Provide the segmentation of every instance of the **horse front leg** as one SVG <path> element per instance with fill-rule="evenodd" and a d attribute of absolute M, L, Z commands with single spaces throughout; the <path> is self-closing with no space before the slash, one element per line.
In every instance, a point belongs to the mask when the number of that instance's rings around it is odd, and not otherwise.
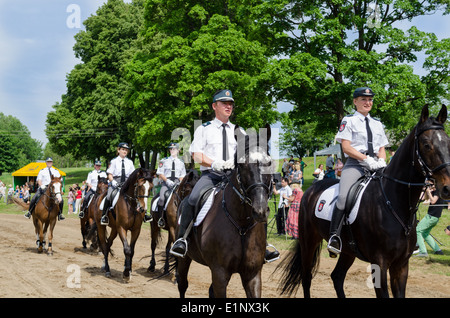
<path fill-rule="evenodd" d="M 224 269 L 220 268 L 211 268 L 212 276 L 212 286 L 214 293 L 214 298 L 226 298 L 226 292 L 229 281 L 231 277 L 231 274 L 225 271 Z"/>
<path fill-rule="evenodd" d="M 394 264 L 389 268 L 390 279 L 391 285 L 391 290 L 394 298 L 406 298 L 406 287 L 409 269 L 409 259 L 408 259 L 400 265 Z"/>
<path fill-rule="evenodd" d="M 261 292 L 262 288 L 261 279 L 261 268 L 256 274 L 250 277 L 246 275 L 241 274 L 241 279 L 247 298 L 261 298 Z"/>
<path fill-rule="evenodd" d="M 131 264 L 131 256 L 132 250 L 131 252 L 131 247 L 128 242 L 127 237 L 127 232 L 124 228 L 120 227 L 118 231 L 118 233 L 123 245 L 123 250 L 125 258 L 124 266 L 123 277 L 124 282 L 129 282 L 130 278 Z"/>
<path fill-rule="evenodd" d="M 56 217 L 50 221 L 48 235 L 48 242 L 47 255 L 49 256 L 53 256 L 53 250 L 52 245 L 53 233 L 56 222 Z"/>
<path fill-rule="evenodd" d="M 180 298 L 185 298 L 185 294 L 188 287 L 188 280 L 187 278 L 190 266 L 192 259 L 186 255 L 184 258 L 178 258 L 177 263 L 176 279 L 179 292 L 180 296 Z"/>
<path fill-rule="evenodd" d="M 149 266 L 147 270 L 149 272 L 154 272 L 156 266 L 155 251 L 158 242 L 158 238 L 160 234 L 160 230 L 155 221 L 153 220 L 151 223 L 151 258 Z"/>
<path fill-rule="evenodd" d="M 372 264 L 372 269 L 375 269 L 372 275 L 376 297 L 379 298 L 389 298 L 389 295 L 387 279 L 387 267 L 384 265 Z"/>
<path fill-rule="evenodd" d="M 36 237 L 37 240 L 36 241 L 37 249 L 38 253 L 42 253 L 43 251 L 44 234 L 43 229 L 43 225 L 41 221 L 36 218 L 35 217 L 34 221 Z"/>

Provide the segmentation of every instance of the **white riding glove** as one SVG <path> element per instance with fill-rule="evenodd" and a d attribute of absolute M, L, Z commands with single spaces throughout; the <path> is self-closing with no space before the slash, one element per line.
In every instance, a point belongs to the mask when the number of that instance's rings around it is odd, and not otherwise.
<path fill-rule="evenodd" d="M 112 180 L 111 184 L 112 186 L 117 187 L 118 184 L 116 180 Z"/>
<path fill-rule="evenodd" d="M 233 169 L 234 167 L 234 159 L 231 159 L 226 161 L 219 159 L 213 162 L 211 166 L 214 171 L 221 172 L 224 170 Z"/>
<path fill-rule="evenodd" d="M 234 159 L 230 159 L 226 161 L 225 160 L 224 166 L 224 170 L 229 170 L 234 169 Z"/>
<path fill-rule="evenodd" d="M 386 167 L 386 163 L 384 159 L 383 158 L 379 158 L 377 162 L 377 164 L 378 168 L 376 169 L 380 169 Z"/>
<path fill-rule="evenodd" d="M 216 171 L 220 172 L 224 170 L 225 161 L 220 159 L 218 159 L 213 162 L 211 166 L 214 171 Z"/>
<path fill-rule="evenodd" d="M 372 157 L 371 156 L 367 156 L 366 159 L 365 159 L 362 161 L 361 162 L 364 167 L 370 170 L 374 170 L 378 169 L 378 164 L 376 160 Z"/>

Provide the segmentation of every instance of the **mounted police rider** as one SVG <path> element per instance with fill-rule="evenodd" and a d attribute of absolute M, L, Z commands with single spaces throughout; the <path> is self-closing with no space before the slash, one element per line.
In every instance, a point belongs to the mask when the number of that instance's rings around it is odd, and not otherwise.
<path fill-rule="evenodd" d="M 97 189 L 98 182 L 98 178 L 101 173 L 105 174 L 105 172 L 101 170 L 101 161 L 97 160 L 96 159 L 94 166 L 94 170 L 89 173 L 87 177 L 86 184 L 88 188 L 88 190 L 85 195 L 83 201 L 79 215 L 79 218 L 83 218 L 87 209 L 89 205 L 89 203 L 92 197 L 95 193 Z"/>
<path fill-rule="evenodd" d="M 30 203 L 29 210 L 24 216 L 29 219 L 30 219 L 33 212 L 42 194 L 44 194 L 47 189 L 48 185 L 51 183 L 52 177 L 61 177 L 59 171 L 53 167 L 53 160 L 50 156 L 46 160 L 47 167 L 40 170 L 36 179 L 38 186 L 38 188 Z M 65 218 L 63 214 L 63 207 L 64 203 L 63 199 L 59 205 L 60 209 L 58 217 L 58 220 L 64 220 Z"/>
<path fill-rule="evenodd" d="M 336 140 L 341 143 L 344 154 L 348 158 L 342 171 L 339 186 L 339 193 L 332 216 L 330 227 L 330 238 L 327 246 L 331 257 L 335 257 L 341 252 L 342 244 L 340 237 L 340 232 L 343 224 L 347 195 L 352 185 L 361 177 L 365 174 L 365 170 L 373 171 L 382 168 L 386 166 L 386 156 L 385 147 L 388 143 L 382 123 L 377 119 L 371 117 L 369 113 L 373 105 L 373 96 L 375 95 L 371 89 L 367 87 L 360 87 L 355 90 L 353 94 L 353 102 L 356 108 L 354 113 L 343 118 L 336 136 Z"/>
<path fill-rule="evenodd" d="M 164 227 L 164 223 L 163 214 L 166 199 L 165 196 L 167 191 L 173 190 L 176 185 L 180 183 L 186 174 L 186 171 L 184 162 L 178 158 L 179 148 L 178 143 L 171 142 L 168 147 L 170 152 L 170 156 L 162 159 L 156 172 L 162 184 L 159 194 L 158 207 L 158 211 L 160 218 L 157 224 L 161 227 Z"/>
<path fill-rule="evenodd" d="M 109 225 L 108 211 L 111 209 L 111 205 L 114 198 L 111 197 L 113 193 L 117 193 L 117 192 L 135 169 L 134 164 L 127 156 L 130 148 L 128 144 L 124 142 L 119 143 L 117 148 L 118 156 L 112 160 L 111 159 L 110 165 L 106 172 L 110 182 L 104 204 L 102 212 L 101 223 L 103 225 Z"/>
<path fill-rule="evenodd" d="M 215 113 L 215 118 L 198 127 L 195 131 L 193 140 L 189 150 L 195 162 L 200 163 L 201 177 L 195 185 L 188 199 L 188 203 L 184 206 L 179 223 L 178 232 L 178 236 L 171 249 L 170 253 L 176 256 L 184 257 L 188 249 L 186 237 L 189 233 L 187 230 L 195 216 L 195 207 L 203 190 L 216 185 L 223 180 L 224 174 L 224 170 L 234 169 L 234 157 L 237 150 L 237 142 L 234 136 L 235 125 L 230 122 L 229 119 L 233 111 L 234 105 L 234 99 L 230 90 L 224 89 L 215 92 L 211 106 Z M 266 259 L 269 261 L 279 256 L 275 252 L 269 253 L 266 252 Z"/>

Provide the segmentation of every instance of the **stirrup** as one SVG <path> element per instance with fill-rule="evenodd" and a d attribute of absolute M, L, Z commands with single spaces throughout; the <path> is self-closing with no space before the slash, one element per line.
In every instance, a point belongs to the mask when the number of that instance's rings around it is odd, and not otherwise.
<path fill-rule="evenodd" d="M 163 228 L 165 227 L 165 222 L 162 216 L 158 221 L 158 227 Z"/>
<path fill-rule="evenodd" d="M 270 247 L 274 249 L 275 251 L 271 253 L 275 253 L 278 255 L 275 258 L 269 259 L 264 258 L 264 262 L 266 263 L 270 263 L 279 259 L 280 259 L 280 254 L 279 252 L 274 245 L 268 243 L 266 247 Z"/>
<path fill-rule="evenodd" d="M 103 215 L 105 216 L 102 216 L 101 221 L 101 225 L 109 225 L 109 219 L 107 215 Z"/>
<path fill-rule="evenodd" d="M 84 218 L 84 211 L 80 211 L 78 215 L 78 216 L 80 219 Z"/>
<path fill-rule="evenodd" d="M 185 258 L 184 257 L 186 256 L 188 249 L 188 245 L 187 240 L 182 237 L 182 238 L 177 239 L 172 246 L 169 252 L 171 254 L 177 257 Z M 184 254 L 179 253 L 174 251 L 173 248 L 176 244 L 177 242 L 181 242 L 184 243 L 185 247 L 186 247 L 185 250 Z"/>
<path fill-rule="evenodd" d="M 28 211 L 24 216 L 25 218 L 30 219 L 32 214 Z"/>
<path fill-rule="evenodd" d="M 342 245 L 342 241 L 340 237 L 338 235 L 334 234 L 330 237 L 330 238 L 328 242 L 327 247 L 328 251 L 330 252 L 330 256 L 334 258 L 341 253 Z M 337 238 L 339 242 L 339 247 L 338 249 L 330 245 L 330 243 L 333 238 Z M 331 255 L 332 252 L 334 255 L 335 256 Z"/>

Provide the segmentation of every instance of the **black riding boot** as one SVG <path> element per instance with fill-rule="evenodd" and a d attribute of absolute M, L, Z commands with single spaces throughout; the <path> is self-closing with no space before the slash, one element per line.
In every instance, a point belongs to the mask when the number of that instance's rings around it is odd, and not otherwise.
<path fill-rule="evenodd" d="M 60 204 L 59 203 L 59 207 L 60 211 L 59 209 L 58 220 L 60 221 L 65 220 L 65 218 L 63 214 L 64 201 L 62 200 Z"/>
<path fill-rule="evenodd" d="M 37 203 L 41 195 L 40 192 L 40 188 L 32 198 L 30 202 L 29 211 L 23 216 L 29 219 L 31 218 L 32 213 L 33 213 Z"/>
<path fill-rule="evenodd" d="M 173 245 L 170 251 L 171 254 L 175 256 L 182 257 L 186 255 L 188 248 L 188 244 L 186 239 L 189 234 L 190 230 L 190 225 L 194 218 L 194 206 L 192 206 L 186 202 L 183 208 L 181 216 L 180 224 L 178 228 L 178 238 Z"/>
<path fill-rule="evenodd" d="M 109 211 L 111 203 L 108 197 L 105 198 L 104 206 L 102 211 L 101 224 L 104 225 L 108 225 L 109 223 L 109 219 L 107 215 Z"/>
<path fill-rule="evenodd" d="M 342 242 L 340 236 L 341 231 L 344 220 L 344 210 L 341 210 L 336 207 L 334 208 L 330 225 L 330 238 L 328 242 L 327 248 L 330 254 L 330 257 L 334 258 L 341 253 L 342 246 Z"/>
<path fill-rule="evenodd" d="M 164 206 L 159 206 L 158 204 L 158 217 L 159 215 L 158 222 L 158 227 L 163 228 L 165 227 L 164 212 Z"/>

